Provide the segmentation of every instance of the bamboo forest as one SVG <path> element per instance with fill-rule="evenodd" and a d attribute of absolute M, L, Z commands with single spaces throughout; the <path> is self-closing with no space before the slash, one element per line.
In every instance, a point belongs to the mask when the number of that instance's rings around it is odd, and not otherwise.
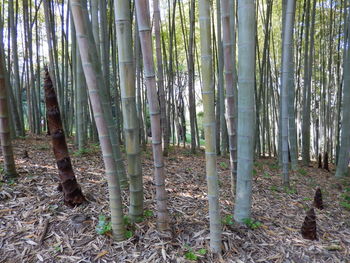
<path fill-rule="evenodd" d="M 350 0 L 38 0 L 0 0 L 0 263 L 43 262 L 137 262 L 201 262 L 350 263 Z"/>

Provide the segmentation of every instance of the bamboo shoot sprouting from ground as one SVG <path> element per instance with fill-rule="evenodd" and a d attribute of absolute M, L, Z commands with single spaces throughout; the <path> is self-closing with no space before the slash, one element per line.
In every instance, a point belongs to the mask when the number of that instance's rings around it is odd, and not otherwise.
<path fill-rule="evenodd" d="M 207 0 L 200 0 L 199 3 L 200 40 L 201 44 L 201 56 L 202 78 L 202 93 L 204 113 L 203 123 L 205 136 L 206 173 L 207 178 L 209 207 L 210 231 L 210 247 L 213 252 L 220 253 L 221 251 L 221 225 L 219 201 L 219 194 L 218 177 L 216 163 L 217 158 L 216 155 L 216 131 L 214 93 L 214 86 L 212 72 L 211 32 L 210 11 L 210 2 Z"/>
<path fill-rule="evenodd" d="M 152 140 L 152 144 L 154 163 L 155 182 L 156 188 L 157 212 L 157 220 L 158 228 L 160 231 L 169 229 L 169 217 L 167 209 L 167 194 L 165 188 L 165 173 L 162 149 L 161 122 L 160 124 L 160 110 L 156 86 L 153 55 L 151 30 L 150 25 L 150 16 L 148 2 L 147 0 L 137 0 L 135 4 L 136 8 L 137 20 L 140 38 L 141 47 L 143 58 L 144 68 L 146 81 L 147 93 L 151 123 Z"/>
<path fill-rule="evenodd" d="M 71 160 L 69 156 L 68 149 L 62 124 L 61 118 L 60 111 L 57 98 L 52 81 L 49 74 L 48 70 L 46 68 L 44 84 L 46 107 L 48 122 L 48 127 L 50 131 L 52 142 L 53 150 L 57 164 L 57 167 L 59 171 L 60 183 L 60 189 L 62 189 L 64 196 L 64 201 L 66 205 L 72 206 L 79 205 L 85 201 L 85 197 L 83 195 L 80 187 L 77 181 L 72 167 Z"/>
<path fill-rule="evenodd" d="M 88 17 L 87 9 L 82 0 L 71 0 L 71 8 L 76 30 L 77 38 L 85 76 L 89 92 L 89 95 L 98 132 L 106 173 L 108 184 L 111 215 L 111 220 L 114 239 L 115 238 L 118 242 L 124 239 L 125 228 L 123 222 L 123 215 L 121 195 L 120 184 L 117 173 L 117 169 L 115 160 L 113 157 L 113 152 L 105 115 L 103 114 L 102 103 L 100 98 L 99 85 L 104 84 L 101 80 L 101 70 L 94 61 L 97 57 L 97 49 L 92 36 L 91 24 Z"/>
<path fill-rule="evenodd" d="M 129 213 L 133 221 L 134 221 L 143 216 L 143 188 L 139 141 L 139 122 L 136 109 L 136 97 L 135 80 L 133 54 L 132 45 L 129 45 L 132 41 L 131 29 L 132 25 L 130 19 L 130 2 L 123 0 L 115 0 L 114 5 L 118 50 L 118 54 L 120 77 L 121 99 L 122 101 L 124 128 L 128 169 L 128 173 L 130 181 L 130 202 Z"/>
<path fill-rule="evenodd" d="M 234 212 L 234 217 L 236 221 L 241 223 L 243 219 L 250 218 L 251 214 L 252 182 L 253 163 L 254 153 L 255 119 L 255 94 L 254 92 L 255 78 L 255 5 L 254 0 L 238 0 L 238 87 L 239 85 L 238 94 L 238 162 L 237 173 L 236 200 Z"/>

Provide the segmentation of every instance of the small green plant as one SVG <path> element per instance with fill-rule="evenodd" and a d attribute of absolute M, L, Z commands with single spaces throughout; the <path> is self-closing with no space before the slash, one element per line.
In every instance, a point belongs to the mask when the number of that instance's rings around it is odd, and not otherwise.
<path fill-rule="evenodd" d="M 131 238 L 134 234 L 133 231 L 129 230 L 125 231 L 125 238 L 127 239 Z"/>
<path fill-rule="evenodd" d="M 305 169 L 301 168 L 299 170 L 298 168 L 298 173 L 303 176 L 306 176 L 307 175 L 307 171 Z"/>
<path fill-rule="evenodd" d="M 219 178 L 218 184 L 219 188 L 222 188 L 223 187 L 223 183 Z"/>
<path fill-rule="evenodd" d="M 37 147 L 38 150 L 49 150 L 49 146 L 44 144 L 39 144 Z"/>
<path fill-rule="evenodd" d="M 145 158 L 149 159 L 152 158 L 152 153 L 150 151 L 146 150 L 145 150 L 143 154 Z"/>
<path fill-rule="evenodd" d="M 350 210 L 350 203 L 349 203 L 345 201 L 341 201 L 340 204 L 342 207 L 348 210 Z"/>
<path fill-rule="evenodd" d="M 254 162 L 254 166 L 258 169 L 259 169 L 259 170 L 263 168 L 263 163 L 259 162 L 255 161 L 257 162 Z"/>
<path fill-rule="evenodd" d="M 243 223 L 245 223 L 247 227 L 249 227 L 251 229 L 256 229 L 262 226 L 262 223 L 258 221 L 253 220 L 252 218 L 245 218 L 247 219 L 243 219 Z"/>
<path fill-rule="evenodd" d="M 350 202 L 350 195 L 344 193 L 344 194 L 341 195 L 342 198 L 346 201 Z"/>
<path fill-rule="evenodd" d="M 307 211 L 310 209 L 308 204 L 304 204 L 303 207 L 304 210 Z"/>
<path fill-rule="evenodd" d="M 207 250 L 203 248 L 198 250 L 198 254 L 203 255 L 203 256 L 206 255 L 207 251 Z"/>
<path fill-rule="evenodd" d="M 304 200 L 302 201 L 311 201 L 312 199 L 308 197 L 306 197 L 302 199 Z"/>
<path fill-rule="evenodd" d="M 137 218 L 136 216 L 135 222 L 138 223 L 142 223 L 140 222 L 144 221 L 144 216 L 138 216 Z"/>
<path fill-rule="evenodd" d="M 51 212 L 56 212 L 59 207 L 59 206 L 55 204 L 53 205 L 49 205 L 48 208 Z"/>
<path fill-rule="evenodd" d="M 266 178 L 272 178 L 272 177 L 268 172 L 264 172 L 263 177 Z"/>
<path fill-rule="evenodd" d="M 145 210 L 144 213 L 144 217 L 149 218 L 154 216 L 154 214 L 152 210 Z"/>
<path fill-rule="evenodd" d="M 227 215 L 222 219 L 222 223 L 225 225 L 232 225 L 234 224 L 233 215 Z"/>
<path fill-rule="evenodd" d="M 111 222 L 107 222 L 106 216 L 104 215 L 99 215 L 99 219 L 98 223 L 96 227 L 96 232 L 101 235 L 103 235 L 111 231 L 112 229 L 112 227 Z"/>
<path fill-rule="evenodd" d="M 185 253 L 185 257 L 186 259 L 195 261 L 198 260 L 198 256 L 193 252 L 191 251 L 189 251 Z"/>
<path fill-rule="evenodd" d="M 254 168 L 252 172 L 254 177 L 255 176 L 257 175 L 257 170 L 255 169 Z"/>
<path fill-rule="evenodd" d="M 74 152 L 73 155 L 73 156 L 78 157 L 90 154 L 92 153 L 92 149 L 87 148 L 84 148 L 80 149 Z"/>
<path fill-rule="evenodd" d="M 185 170 L 189 173 L 192 173 L 193 171 L 193 169 L 189 167 Z"/>
<path fill-rule="evenodd" d="M 61 247 L 61 243 L 57 243 L 59 244 L 54 245 L 54 247 L 53 247 L 56 252 L 63 252 L 63 248 Z"/>
<path fill-rule="evenodd" d="M 202 256 L 206 255 L 207 251 L 207 250 L 203 248 L 196 251 L 196 252 L 191 248 L 187 245 L 184 246 L 186 247 L 188 251 L 184 254 L 185 258 L 189 260 L 196 261 L 198 260 L 200 256 Z"/>
<path fill-rule="evenodd" d="M 297 192 L 298 191 L 294 188 L 290 187 L 284 187 L 284 191 L 288 194 L 296 194 Z"/>
<path fill-rule="evenodd" d="M 275 170 L 279 169 L 279 167 L 278 163 L 273 163 L 269 165 L 270 169 Z"/>
<path fill-rule="evenodd" d="M 223 169 L 227 169 L 228 167 L 227 163 L 225 162 L 220 162 L 220 167 Z"/>
<path fill-rule="evenodd" d="M 10 186 L 12 186 L 16 184 L 16 180 L 13 178 L 8 178 L 6 181 L 6 183 Z"/>
<path fill-rule="evenodd" d="M 342 185 L 345 187 L 350 187 L 350 183 L 349 179 L 345 178 L 344 178 L 340 179 L 341 186 Z"/>
<path fill-rule="evenodd" d="M 279 190 L 277 186 L 273 185 L 270 187 L 270 189 L 271 191 L 278 192 Z"/>
<path fill-rule="evenodd" d="M 126 215 L 124 215 L 123 220 L 124 225 L 127 226 L 133 225 L 132 224 L 130 217 Z"/>

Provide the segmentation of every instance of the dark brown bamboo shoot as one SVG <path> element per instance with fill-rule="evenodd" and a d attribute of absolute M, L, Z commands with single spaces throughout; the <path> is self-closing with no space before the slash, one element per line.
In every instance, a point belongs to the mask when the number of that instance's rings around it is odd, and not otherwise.
<path fill-rule="evenodd" d="M 57 166 L 59 171 L 60 185 L 59 189 L 62 189 L 64 196 L 64 201 L 66 205 L 70 206 L 74 206 L 79 205 L 86 200 L 77 181 L 74 173 L 69 155 L 64 132 L 63 130 L 59 107 L 57 98 L 50 75 L 46 68 L 45 75 L 45 79 L 44 84 L 46 107 L 48 124 L 48 128 L 51 134 L 53 150 L 57 162 Z"/>
<path fill-rule="evenodd" d="M 315 212 L 313 208 L 312 208 L 308 211 L 301 229 L 301 232 L 304 239 L 314 240 L 318 240 L 317 235 L 316 220 L 316 216 Z"/>
<path fill-rule="evenodd" d="M 323 168 L 328 171 L 329 171 L 329 165 L 328 162 L 329 162 L 328 158 L 329 160 L 328 156 L 328 152 L 326 152 L 324 153 L 323 164 Z"/>
<path fill-rule="evenodd" d="M 319 209 L 322 210 L 324 208 L 323 204 L 322 193 L 320 188 L 317 188 L 314 198 L 314 206 Z"/>
<path fill-rule="evenodd" d="M 318 168 L 322 169 L 323 165 L 322 167 L 322 157 L 321 152 L 318 157 Z"/>

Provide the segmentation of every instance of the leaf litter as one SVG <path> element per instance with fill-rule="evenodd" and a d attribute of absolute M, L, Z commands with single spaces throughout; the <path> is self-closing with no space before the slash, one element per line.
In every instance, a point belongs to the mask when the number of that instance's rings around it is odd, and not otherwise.
<path fill-rule="evenodd" d="M 253 182 L 252 218 L 258 222 L 257 228 L 253 229 L 236 224 L 231 220 L 234 202 L 230 187 L 229 159 L 225 157 L 218 157 L 218 170 L 220 181 L 220 200 L 223 223 L 222 245 L 223 253 L 219 256 L 210 253 L 209 244 L 209 228 L 208 207 L 206 194 L 205 163 L 203 151 L 192 156 L 187 149 L 172 147 L 166 162 L 166 181 L 169 211 L 171 216 L 171 235 L 160 235 L 156 229 L 156 219 L 153 212 L 141 222 L 134 225 L 132 237 L 122 242 L 114 242 L 110 233 L 99 235 L 96 231 L 99 215 L 109 215 L 107 182 L 104 177 L 103 162 L 98 150 L 82 156 L 72 156 L 74 170 L 88 202 L 72 209 L 64 206 L 62 194 L 57 191 L 58 177 L 54 159 L 50 146 L 49 138 L 34 136 L 23 140 L 19 139 L 14 141 L 14 147 L 17 169 L 20 176 L 15 182 L 2 182 L 0 188 L 0 262 L 182 262 L 191 262 L 184 254 L 190 252 L 198 262 L 350 262 L 350 211 L 340 205 L 341 197 L 350 186 L 349 179 L 340 181 L 334 178 L 334 167 L 330 165 L 331 173 L 317 168 L 317 164 L 291 173 L 291 187 L 287 190 L 280 185 L 282 180 L 274 159 L 262 158 L 255 162 Z M 307 211 L 312 207 L 313 195 L 318 186 L 322 191 L 325 210 L 317 210 L 317 228 L 319 240 L 313 241 L 303 239 L 300 230 Z M 151 149 L 148 147 L 142 154 L 142 163 L 144 182 L 145 210 L 155 211 L 153 175 L 153 164 L 150 153 Z M 128 189 L 123 189 L 124 212 L 127 213 Z M 69 143 L 70 153 L 77 150 Z"/>

